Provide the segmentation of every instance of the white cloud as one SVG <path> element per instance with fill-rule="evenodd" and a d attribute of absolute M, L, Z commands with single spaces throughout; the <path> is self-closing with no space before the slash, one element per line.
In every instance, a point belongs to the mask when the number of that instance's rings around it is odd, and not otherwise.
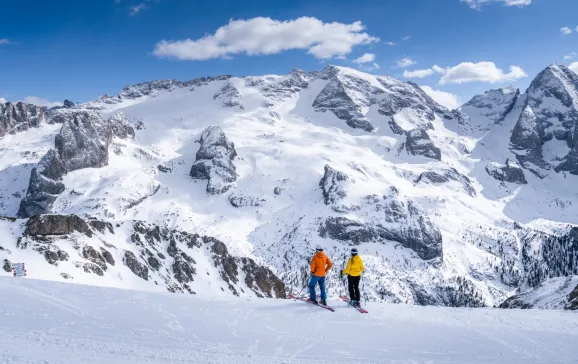
<path fill-rule="evenodd" d="M 428 95 L 435 101 L 441 105 L 446 107 L 452 110 L 458 108 L 461 104 L 460 100 L 456 95 L 443 91 L 435 90 L 428 86 L 420 86 L 424 91 Z"/>
<path fill-rule="evenodd" d="M 6 99 L 4 98 L 0 98 L 0 103 L 6 103 Z"/>
<path fill-rule="evenodd" d="M 410 58 L 407 57 L 397 61 L 397 67 L 400 68 L 405 68 L 413 65 L 417 63 Z"/>
<path fill-rule="evenodd" d="M 396 44 L 397 43 L 393 42 L 389 41 L 391 42 L 387 42 L 384 44 L 391 46 L 395 46 Z"/>
<path fill-rule="evenodd" d="M 325 59 L 342 56 L 349 54 L 354 46 L 370 44 L 380 40 L 364 32 L 365 26 L 359 21 L 349 24 L 335 22 L 331 23 L 325 23 L 318 19 L 311 17 L 301 17 L 294 20 L 281 21 L 263 17 L 257 17 L 246 20 L 232 20 L 226 25 L 219 28 L 215 33 L 195 40 L 189 39 L 177 41 L 168 41 L 164 40 L 156 44 L 154 54 L 159 57 L 175 58 L 182 60 L 205 60 L 217 58 L 226 58 L 236 54 L 259 55 L 268 55 L 296 49 L 306 49 L 308 53 L 319 59 Z"/>
<path fill-rule="evenodd" d="M 361 64 L 366 63 L 370 63 L 375 61 L 375 55 L 370 53 L 365 53 L 360 57 L 352 61 L 355 63 Z"/>
<path fill-rule="evenodd" d="M 10 41 L 11 40 L 5 38 L 1 38 L 0 41 L 0 45 L 7 45 L 14 44 L 14 43 Z"/>
<path fill-rule="evenodd" d="M 404 71 L 403 76 L 405 78 L 422 78 L 430 76 L 434 74 L 435 73 L 443 74 L 447 71 L 445 69 L 435 64 L 432 68 L 428 69 L 417 70 L 411 71 Z"/>
<path fill-rule="evenodd" d="M 572 53 L 567 54 L 569 55 L 564 56 L 564 60 L 570 60 L 575 58 L 577 54 L 576 52 L 572 52 Z"/>
<path fill-rule="evenodd" d="M 46 99 L 41 98 L 33 96 L 27 96 L 29 97 L 25 97 L 23 101 L 26 103 L 35 104 L 33 105 L 51 107 L 57 106 L 61 106 L 64 104 L 61 102 L 51 102 Z"/>
<path fill-rule="evenodd" d="M 463 62 L 456 66 L 447 69 L 445 74 L 440 80 L 440 84 L 445 84 L 452 83 L 459 84 L 473 82 L 497 83 L 501 82 L 514 81 L 528 76 L 523 69 L 517 66 L 510 66 L 510 73 L 505 73 L 503 70 L 496 67 L 495 63 L 491 62 L 478 62 L 480 63 Z"/>
<path fill-rule="evenodd" d="M 434 71 L 431 69 L 423 69 L 421 70 L 417 70 L 411 71 L 405 70 L 403 74 L 404 79 L 405 78 L 424 78 L 428 76 L 434 75 Z"/>
<path fill-rule="evenodd" d="M 380 65 L 374 62 L 370 65 L 360 65 L 359 68 L 364 71 L 369 72 L 376 71 L 374 70 L 380 69 Z"/>
<path fill-rule="evenodd" d="M 530 5 L 532 2 L 532 0 L 460 0 L 470 6 L 473 9 L 479 10 L 483 6 L 492 3 L 501 3 L 506 6 L 515 6 L 522 7 Z"/>
<path fill-rule="evenodd" d="M 569 69 L 578 74 L 578 62 L 575 62 L 571 63 L 568 67 Z"/>
<path fill-rule="evenodd" d="M 132 16 L 138 15 L 141 11 L 147 8 L 147 6 L 144 2 L 133 6 L 129 7 L 129 15 Z"/>
<path fill-rule="evenodd" d="M 562 27 L 560 30 L 563 35 L 568 35 L 572 33 L 574 31 L 568 27 Z"/>
<path fill-rule="evenodd" d="M 406 41 L 410 39 L 412 37 L 408 35 L 409 36 L 405 36 L 401 39 L 404 41 Z"/>

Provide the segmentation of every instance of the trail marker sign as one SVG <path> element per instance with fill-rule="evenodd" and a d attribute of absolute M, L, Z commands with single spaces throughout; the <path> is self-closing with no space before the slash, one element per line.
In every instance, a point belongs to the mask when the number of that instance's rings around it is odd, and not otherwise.
<path fill-rule="evenodd" d="M 22 277 L 26 276 L 26 272 L 25 265 L 24 263 L 13 263 L 12 268 L 15 277 Z"/>

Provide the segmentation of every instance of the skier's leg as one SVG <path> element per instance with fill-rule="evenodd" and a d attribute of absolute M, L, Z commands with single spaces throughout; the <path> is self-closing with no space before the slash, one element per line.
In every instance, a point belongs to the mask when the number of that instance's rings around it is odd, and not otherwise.
<path fill-rule="evenodd" d="M 355 292 L 354 289 L 354 283 L 353 285 L 354 279 L 356 277 L 353 277 L 350 275 L 347 276 L 348 280 L 348 287 L 350 296 L 350 300 L 355 300 L 356 298 Z"/>
<path fill-rule="evenodd" d="M 308 286 L 309 290 L 309 295 L 311 300 L 316 301 L 316 293 L 315 288 L 318 281 L 320 277 L 318 277 L 314 275 L 312 275 Z"/>
<path fill-rule="evenodd" d="M 356 276 L 358 277 L 353 277 L 353 282 L 355 297 L 355 299 L 358 303 L 360 300 L 360 295 L 359 286 L 361 278 L 360 276 Z"/>
<path fill-rule="evenodd" d="M 326 301 L 326 292 L 325 283 L 326 277 L 320 277 L 319 282 L 320 289 L 321 293 L 321 299 L 322 301 Z"/>

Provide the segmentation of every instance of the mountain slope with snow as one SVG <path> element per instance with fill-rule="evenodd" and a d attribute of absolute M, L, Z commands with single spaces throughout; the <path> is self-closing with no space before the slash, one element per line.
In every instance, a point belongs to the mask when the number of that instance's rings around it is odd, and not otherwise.
<path fill-rule="evenodd" d="M 308 271 L 307 265 L 315 245 L 320 244 L 337 265 L 327 280 L 331 296 L 344 289 L 337 275 L 351 246 L 357 246 L 366 262 L 364 293 L 369 300 L 429 305 L 468 306 L 497 306 L 514 292 L 534 287 L 548 278 L 578 274 L 578 266 L 570 263 L 578 258 L 576 235 L 575 184 L 565 182 L 574 177 L 545 168 L 540 174 L 519 159 L 520 153 L 511 137 L 534 95 L 511 90 L 490 91 L 452 112 L 439 105 L 416 85 L 331 65 L 320 72 L 306 73 L 297 69 L 285 76 L 217 77 L 185 81 L 157 81 L 126 87 L 116 96 L 104 96 L 97 101 L 53 111 L 47 124 L 0 139 L 2 161 L 8 166 L 0 172 L 0 182 L 10 197 L 3 197 L 1 215 L 15 216 L 21 206 L 40 206 L 48 212 L 91 218 L 122 227 L 141 221 L 156 227 L 218 239 L 236 259 L 250 258 L 258 266 L 272 270 L 292 290 L 300 291 Z M 16 240 L 23 234 L 7 223 L 0 259 L 22 260 L 27 256 Z M 50 268 L 74 277 L 74 281 L 131 288 L 123 272 L 114 284 L 62 263 L 62 267 Z M 152 272 L 149 252 L 123 240 L 123 250 L 136 252 L 135 261 Z M 191 285 L 227 285 L 222 275 L 198 276 Z M 175 273 L 174 262 L 168 262 L 161 289 L 169 289 Z M 33 167 L 52 148 L 50 163 L 41 163 L 35 175 Z M 118 246 L 116 237 L 102 236 L 103 243 Z M 40 277 L 41 268 L 28 267 L 32 276 Z M 572 84 L 565 83 L 565 95 L 573 95 Z M 52 174 L 62 162 L 65 173 Z M 81 267 L 91 262 L 80 254 Z M 19 153 L 10 150 L 17 139 Z M 28 135 L 43 134 L 42 142 Z M 73 246 L 68 255 L 82 252 Z M 79 115 L 92 114 L 89 121 Z M 57 238 L 66 245 L 67 236 Z"/>

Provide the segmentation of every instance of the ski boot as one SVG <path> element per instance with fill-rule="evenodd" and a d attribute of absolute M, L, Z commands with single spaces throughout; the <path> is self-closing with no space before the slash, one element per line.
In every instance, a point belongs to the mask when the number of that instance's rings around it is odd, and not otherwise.
<path fill-rule="evenodd" d="M 309 302 L 313 304 L 317 305 L 320 304 L 316 301 L 318 300 L 314 300 L 310 298 L 309 297 L 308 302 Z"/>
<path fill-rule="evenodd" d="M 326 300 L 321 299 L 320 304 L 324 306 L 327 306 L 327 304 Z"/>

